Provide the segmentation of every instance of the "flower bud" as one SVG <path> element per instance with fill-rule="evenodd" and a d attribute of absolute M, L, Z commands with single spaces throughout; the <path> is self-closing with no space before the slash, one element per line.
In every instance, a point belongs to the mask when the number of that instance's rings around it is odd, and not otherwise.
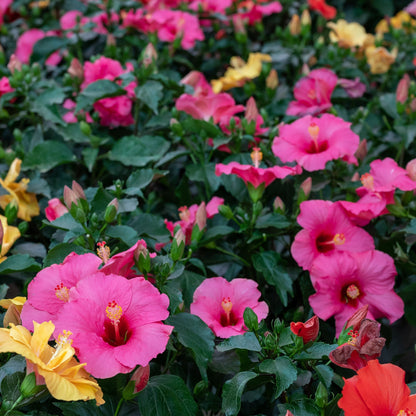
<path fill-rule="evenodd" d="M 48 205 L 45 209 L 45 214 L 46 218 L 50 221 L 53 221 L 68 212 L 68 210 L 64 204 L 57 198 L 52 198 L 52 199 L 48 201 Z"/>
<path fill-rule="evenodd" d="M 278 196 L 277 196 L 274 201 L 273 204 L 274 210 L 279 213 L 281 213 L 283 214 L 285 210 L 285 205 L 282 199 Z"/>
<path fill-rule="evenodd" d="M 305 345 L 306 344 L 311 341 L 315 341 L 319 333 L 319 320 L 316 315 L 304 323 L 302 322 L 291 322 L 290 327 L 291 331 L 296 335 L 302 338 Z"/>
<path fill-rule="evenodd" d="M 73 204 L 77 205 L 77 201 L 78 201 L 77 197 L 74 191 L 66 185 L 64 187 L 63 196 L 65 204 L 68 209 L 71 209 L 72 205 Z"/>
<path fill-rule="evenodd" d="M 157 52 L 154 47 L 153 43 L 148 43 L 143 52 L 143 54 L 142 61 L 144 66 L 147 67 L 154 63 L 157 60 L 158 56 Z"/>
<path fill-rule="evenodd" d="M 309 12 L 308 9 L 304 9 L 301 15 L 301 19 L 300 19 L 302 27 L 303 26 L 310 26 L 311 24 L 311 17 Z"/>
<path fill-rule="evenodd" d="M 303 191 L 306 198 L 306 200 L 309 196 L 311 191 L 312 185 L 312 179 L 313 178 L 309 177 L 305 179 L 300 186 L 300 187 Z"/>
<path fill-rule="evenodd" d="M 408 175 L 413 181 L 416 181 L 416 159 L 413 159 L 407 163 L 406 168 Z"/>
<path fill-rule="evenodd" d="M 39 390 L 43 388 L 43 387 L 36 385 L 36 377 L 35 372 L 31 372 L 31 373 L 26 375 L 22 382 L 21 386 L 20 387 L 20 391 L 23 397 L 30 397 L 37 393 Z"/>
<path fill-rule="evenodd" d="M 7 219 L 8 224 L 13 224 L 16 219 L 18 211 L 18 204 L 16 200 L 14 199 L 6 206 L 5 211 L 5 215 Z"/>
<path fill-rule="evenodd" d="M 366 139 L 363 139 L 359 144 L 359 145 L 355 154 L 355 157 L 361 161 L 365 158 L 368 152 L 367 147 L 367 143 Z"/>
<path fill-rule="evenodd" d="M 368 312 L 368 305 L 365 305 L 359 309 L 350 317 L 346 323 L 345 327 L 346 329 L 352 327 L 353 331 L 357 331 L 359 328 L 362 322 L 366 317 Z"/>
<path fill-rule="evenodd" d="M 180 246 L 183 241 L 184 245 L 186 242 L 186 238 L 184 233 L 182 229 L 180 227 L 176 232 L 174 236 L 174 240 L 175 239 L 178 246 Z"/>
<path fill-rule="evenodd" d="M 234 15 L 233 18 L 233 22 L 234 28 L 236 33 L 246 34 L 246 29 L 242 17 L 238 15 Z"/>
<path fill-rule="evenodd" d="M 259 115 L 259 114 L 254 97 L 250 97 L 248 101 L 247 100 L 245 115 L 245 119 L 250 122 L 250 121 L 254 121 L 256 122 Z"/>
<path fill-rule="evenodd" d="M 398 84 L 396 91 L 396 101 L 401 103 L 403 104 L 407 101 L 410 83 L 410 78 L 408 74 L 406 73 L 401 79 Z"/>
<path fill-rule="evenodd" d="M 250 331 L 257 331 L 259 326 L 258 323 L 258 318 L 256 314 L 251 308 L 247 307 L 245 308 L 243 315 L 244 323 Z"/>
<path fill-rule="evenodd" d="M 315 395 L 315 402 L 321 409 L 325 408 L 328 402 L 328 392 L 325 386 L 321 381 L 318 385 Z"/>
<path fill-rule="evenodd" d="M 301 30 L 301 24 L 299 16 L 300 15 L 294 14 L 291 19 L 288 26 L 291 35 L 296 36 L 300 34 Z"/>
<path fill-rule="evenodd" d="M 68 70 L 69 75 L 73 78 L 77 78 L 81 81 L 83 81 L 84 77 L 84 70 L 82 65 L 78 59 L 77 58 L 73 58 L 69 67 Z"/>
<path fill-rule="evenodd" d="M 12 54 L 9 60 L 9 62 L 7 66 L 10 71 L 12 74 L 16 71 L 21 71 L 22 69 L 22 62 L 13 54 Z"/>
<path fill-rule="evenodd" d="M 218 206 L 218 210 L 221 215 L 227 219 L 232 219 L 234 215 L 231 209 L 228 205 L 223 204 Z"/>
<path fill-rule="evenodd" d="M 104 217 L 105 222 L 109 223 L 113 222 L 117 215 L 118 210 L 119 206 L 117 198 L 114 198 L 108 205 L 106 208 L 105 212 Z"/>
<path fill-rule="evenodd" d="M 202 202 L 198 207 L 196 214 L 196 218 L 195 216 L 197 226 L 198 226 L 200 231 L 201 231 L 206 227 L 207 217 L 206 207 L 205 202 Z"/>
<path fill-rule="evenodd" d="M 139 392 L 145 388 L 148 382 L 150 374 L 150 366 L 148 365 L 144 367 L 140 366 L 136 369 L 131 378 L 135 383 L 134 390 L 134 394 Z"/>
<path fill-rule="evenodd" d="M 279 85 L 278 74 L 276 70 L 274 69 L 272 69 L 268 75 L 266 79 L 266 87 L 272 90 L 275 90 L 278 86 Z"/>
<path fill-rule="evenodd" d="M 77 198 L 86 200 L 86 197 L 83 188 L 75 181 L 73 181 L 72 184 L 72 189 L 75 193 Z"/>

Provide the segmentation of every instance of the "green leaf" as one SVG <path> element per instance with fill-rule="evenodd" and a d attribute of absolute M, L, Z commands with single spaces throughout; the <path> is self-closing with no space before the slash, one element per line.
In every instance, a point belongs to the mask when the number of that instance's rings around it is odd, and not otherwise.
<path fill-rule="evenodd" d="M 85 164 L 89 172 L 91 173 L 93 169 L 95 162 L 99 152 L 99 148 L 84 148 L 82 152 Z"/>
<path fill-rule="evenodd" d="M 236 374 L 232 379 L 227 381 L 224 385 L 222 395 L 222 410 L 226 416 L 233 416 L 238 415 L 241 405 L 241 397 L 247 383 L 251 380 L 257 376 L 257 374 L 253 372 L 249 371 L 245 371 Z"/>
<path fill-rule="evenodd" d="M 104 98 L 125 95 L 126 91 L 117 84 L 111 81 L 107 80 L 98 80 L 88 85 L 79 95 L 77 99 L 77 104 L 75 110 L 75 114 L 81 110 L 91 106 L 98 100 Z"/>
<path fill-rule="evenodd" d="M 260 229 L 265 228 L 272 227 L 278 229 L 282 229 L 286 228 L 290 226 L 290 222 L 287 220 L 285 216 L 277 213 L 270 213 L 265 215 L 258 218 L 256 222 L 255 227 Z"/>
<path fill-rule="evenodd" d="M 191 133 L 195 134 L 200 135 L 202 131 L 206 133 L 206 137 L 214 138 L 223 133 L 221 131 L 217 126 L 212 123 L 203 120 L 195 119 L 191 117 L 188 117 L 181 123 L 184 129 L 187 133 Z"/>
<path fill-rule="evenodd" d="M 201 244 L 205 244 L 212 240 L 218 239 L 235 232 L 235 229 L 231 227 L 224 225 L 219 225 L 217 226 L 209 227 L 206 232 L 201 242 Z"/>
<path fill-rule="evenodd" d="M 382 95 L 381 95 L 379 99 L 380 100 L 380 104 L 383 110 L 390 116 L 395 119 L 399 117 L 398 112 L 397 114 L 396 94 L 394 93 L 387 93 Z"/>
<path fill-rule="evenodd" d="M 166 242 L 170 239 L 170 234 L 163 220 L 160 216 L 149 214 L 139 214 L 133 218 L 129 225 L 138 231 L 140 236 L 148 235 L 148 236 L 153 238 L 159 242 Z"/>
<path fill-rule="evenodd" d="M 189 179 L 193 181 L 205 182 L 205 185 L 209 185 L 209 192 L 215 192 L 218 188 L 220 184 L 220 178 L 215 175 L 215 169 L 216 163 L 208 163 L 204 165 L 200 164 L 188 164 L 186 167 L 186 173 Z"/>
<path fill-rule="evenodd" d="M 68 39 L 64 37 L 48 36 L 41 39 L 34 44 L 32 53 L 30 59 L 31 64 L 37 62 L 43 63 L 51 54 L 59 49 L 66 48 L 68 43 Z"/>
<path fill-rule="evenodd" d="M 267 282 L 275 287 L 278 294 L 284 306 L 287 306 L 288 300 L 288 294 L 293 295 L 292 281 L 289 276 L 278 263 L 279 263 L 280 257 L 278 253 L 270 251 L 264 251 L 266 252 L 257 253 L 252 256 L 253 267 L 260 273 L 262 274 Z"/>
<path fill-rule="evenodd" d="M 127 188 L 124 192 L 128 195 L 142 195 L 141 190 L 142 189 L 152 182 L 154 176 L 157 171 L 150 169 L 140 169 L 133 172 L 128 178 L 126 182 L 126 188 Z"/>
<path fill-rule="evenodd" d="M 171 415 L 192 416 L 197 414 L 198 407 L 181 377 L 173 375 L 160 375 L 151 377 L 145 389 L 138 394 L 138 405 L 141 416 L 164 416 Z"/>
<path fill-rule="evenodd" d="M 91 253 L 82 247 L 72 243 L 61 243 L 49 250 L 47 255 L 43 263 L 44 268 L 51 266 L 53 264 L 57 264 L 62 263 L 65 258 L 71 253 L 74 252 L 80 254 Z"/>
<path fill-rule="evenodd" d="M 109 154 L 109 160 L 117 161 L 127 166 L 143 167 L 149 163 L 157 161 L 168 151 L 170 144 L 164 138 L 157 136 L 126 136 L 116 142 Z"/>
<path fill-rule="evenodd" d="M 197 316 L 185 312 L 175 315 L 174 315 L 167 319 L 166 323 L 175 326 L 174 330 L 177 334 L 179 342 L 192 350 L 196 362 L 204 380 L 207 380 L 206 368 L 212 356 L 214 348 L 214 335 L 210 328 Z"/>
<path fill-rule="evenodd" d="M 65 143 L 54 141 L 46 141 L 39 144 L 29 153 L 25 157 L 23 165 L 23 169 L 36 169 L 43 173 L 48 171 L 58 165 L 75 161 L 76 158 L 71 149 Z"/>
<path fill-rule="evenodd" d="M 20 397 L 20 385 L 24 377 L 24 373 L 19 372 L 17 373 L 7 374 L 3 379 L 1 383 L 1 390 L 2 400 L 13 403 Z"/>
<path fill-rule="evenodd" d="M 98 217 L 104 218 L 104 216 L 107 206 L 114 198 L 115 197 L 106 190 L 101 187 L 97 190 L 97 191 L 92 201 L 91 202 L 91 211 L 97 214 Z"/>
<path fill-rule="evenodd" d="M 9 274 L 7 273 L 22 272 L 24 271 L 29 272 L 38 272 L 41 268 L 40 264 L 36 262 L 33 258 L 26 254 L 17 254 L 12 256 L 7 257 L 0 265 L 0 273 Z"/>
<path fill-rule="evenodd" d="M 21 373 L 25 372 L 26 366 L 26 361 L 24 357 L 19 355 L 14 355 L 16 356 L 11 357 L 7 362 L 0 367 L 0 382 L 8 375 L 16 373 Z"/>
<path fill-rule="evenodd" d="M 261 347 L 254 333 L 250 332 L 247 332 L 241 335 L 232 336 L 222 342 L 216 346 L 216 350 L 221 352 L 228 351 L 234 349 L 242 349 L 246 350 L 259 352 L 261 351 Z"/>
<path fill-rule="evenodd" d="M 135 94 L 137 99 L 147 106 L 156 114 L 158 114 L 158 104 L 163 96 L 163 85 L 156 81 L 146 81 L 144 85 L 141 85 L 135 88 Z"/>
<path fill-rule="evenodd" d="M 329 389 L 334 375 L 334 371 L 328 366 L 320 364 L 315 367 L 315 370 L 320 380 L 325 386 L 328 390 Z"/>
<path fill-rule="evenodd" d="M 321 342 L 316 342 L 308 348 L 295 356 L 295 360 L 318 360 L 329 356 L 329 353 L 338 347 L 338 344 L 328 344 Z"/>
<path fill-rule="evenodd" d="M 126 245 L 131 246 L 135 244 L 138 240 L 138 235 L 137 231 L 130 227 L 125 225 L 117 225 L 115 226 L 109 226 L 106 231 L 106 233 L 109 237 L 118 238 L 126 244 Z"/>
<path fill-rule="evenodd" d="M 99 407 L 96 406 L 95 402 L 90 401 L 88 402 L 54 402 L 53 405 L 61 409 L 63 416 L 100 416 L 104 414 Z"/>
<path fill-rule="evenodd" d="M 84 230 L 80 224 L 72 217 L 70 213 L 65 213 L 65 214 L 50 222 L 49 221 L 45 221 L 44 223 L 55 228 L 66 230 L 71 230 L 72 232 L 79 233 L 84 233 Z"/>
<path fill-rule="evenodd" d="M 266 373 L 275 375 L 276 385 L 276 389 L 274 398 L 276 399 L 288 388 L 296 381 L 297 377 L 297 370 L 288 357 L 279 357 L 274 360 L 266 360 L 259 364 L 259 370 Z"/>
<path fill-rule="evenodd" d="M 35 104 L 40 105 L 44 105 L 61 104 L 64 100 L 66 96 L 65 93 L 64 89 L 55 85 L 54 87 L 46 90 L 36 97 L 36 101 Z"/>
<path fill-rule="evenodd" d="M 288 404 L 279 404 L 278 407 L 280 414 L 285 414 L 289 409 L 295 416 L 320 416 L 321 412 L 320 410 L 311 399 L 305 399 L 307 398 Z"/>

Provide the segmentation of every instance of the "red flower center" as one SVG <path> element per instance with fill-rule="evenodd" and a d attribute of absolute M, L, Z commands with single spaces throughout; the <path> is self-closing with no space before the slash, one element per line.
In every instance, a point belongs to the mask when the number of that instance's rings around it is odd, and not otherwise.
<path fill-rule="evenodd" d="M 363 294 L 359 287 L 356 283 L 352 283 L 348 285 L 347 285 L 342 289 L 341 298 L 341 299 L 344 303 L 352 305 L 353 307 L 357 306 L 358 300 Z"/>
<path fill-rule="evenodd" d="M 339 233 L 335 234 L 335 235 L 323 232 L 324 233 L 319 234 L 317 238 L 316 239 L 316 246 L 317 250 L 321 253 L 326 253 L 334 249 L 335 247 L 336 246 L 344 244 L 346 240 L 344 235 L 343 233 Z"/>
<path fill-rule="evenodd" d="M 224 312 L 225 313 L 221 313 L 220 320 L 220 324 L 224 327 L 229 326 L 233 326 L 237 324 L 238 320 L 234 313 L 233 314 L 232 307 L 233 305 L 231 301 L 230 297 L 224 297 L 221 303 L 222 308 Z"/>
<path fill-rule="evenodd" d="M 110 302 L 106 308 L 106 314 L 107 318 L 104 322 L 104 333 L 102 337 L 104 341 L 113 346 L 117 346 L 126 344 L 131 334 L 128 329 L 128 325 L 127 321 L 123 315 L 122 307 L 116 303 L 118 302 L 114 301 Z"/>

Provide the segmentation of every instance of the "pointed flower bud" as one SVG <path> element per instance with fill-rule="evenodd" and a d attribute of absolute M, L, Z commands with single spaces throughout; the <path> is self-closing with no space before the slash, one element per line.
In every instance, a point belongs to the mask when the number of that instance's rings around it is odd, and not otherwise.
<path fill-rule="evenodd" d="M 416 159 L 412 159 L 414 160 L 409 161 L 406 166 L 406 170 L 410 178 L 414 181 L 416 181 Z"/>
<path fill-rule="evenodd" d="M 312 179 L 313 178 L 309 177 L 308 178 L 304 180 L 300 186 L 300 187 L 303 191 L 307 199 L 309 196 L 311 191 L 312 185 Z"/>
<path fill-rule="evenodd" d="M 200 232 L 201 231 L 206 227 L 207 217 L 206 207 L 205 202 L 202 202 L 198 207 L 196 214 L 196 223 L 199 228 Z"/>
<path fill-rule="evenodd" d="M 148 43 L 144 50 L 143 55 L 143 59 L 142 61 L 144 66 L 147 67 L 157 60 L 158 56 L 157 52 L 152 43 Z"/>
<path fill-rule="evenodd" d="M 19 72 L 22 70 L 22 62 L 15 56 L 17 55 L 12 54 L 9 60 L 9 62 L 7 66 L 10 71 L 12 74 L 16 71 L 20 71 Z"/>
<path fill-rule="evenodd" d="M 279 85 L 278 74 L 276 70 L 272 68 L 269 74 L 266 79 L 266 87 L 270 89 L 275 90 L 278 86 Z"/>
<path fill-rule="evenodd" d="M 254 97 L 250 97 L 248 101 L 247 102 L 245 114 L 245 119 L 250 122 L 250 121 L 254 121 L 256 122 L 259 115 L 259 114 L 256 103 Z"/>
<path fill-rule="evenodd" d="M 356 152 L 355 153 L 355 157 L 360 160 L 362 161 L 366 156 L 368 152 L 367 147 L 367 141 L 368 140 L 364 139 L 359 143 L 359 145 Z"/>
<path fill-rule="evenodd" d="M 294 14 L 291 19 L 288 26 L 290 32 L 292 36 L 297 36 L 300 34 L 301 30 L 301 24 L 299 16 L 300 15 Z"/>
<path fill-rule="evenodd" d="M 410 78 L 408 74 L 406 73 L 401 79 L 398 84 L 396 91 L 396 101 L 401 103 L 403 104 L 407 101 L 410 83 Z"/>
<path fill-rule="evenodd" d="M 291 331 L 296 335 L 302 338 L 305 345 L 309 342 L 314 341 L 317 337 L 319 333 L 319 318 L 315 315 L 307 321 L 305 323 L 301 322 L 291 322 L 290 327 Z"/>
<path fill-rule="evenodd" d="M 104 216 L 104 220 L 108 223 L 109 223 L 113 222 L 117 215 L 119 204 L 117 198 L 114 198 L 108 205 L 106 208 Z"/>
<path fill-rule="evenodd" d="M 285 205 L 282 199 L 278 196 L 277 196 L 274 201 L 273 204 L 274 210 L 278 212 L 280 211 L 280 212 L 284 213 L 285 209 Z"/>
<path fill-rule="evenodd" d="M 134 391 L 133 392 L 134 394 L 139 392 L 145 388 L 148 382 L 150 374 L 150 366 L 148 365 L 144 367 L 140 366 L 136 369 L 131 378 L 135 383 Z"/>
<path fill-rule="evenodd" d="M 311 17 L 309 12 L 306 8 L 302 13 L 301 16 L 301 25 L 303 26 L 307 26 L 311 25 Z"/>

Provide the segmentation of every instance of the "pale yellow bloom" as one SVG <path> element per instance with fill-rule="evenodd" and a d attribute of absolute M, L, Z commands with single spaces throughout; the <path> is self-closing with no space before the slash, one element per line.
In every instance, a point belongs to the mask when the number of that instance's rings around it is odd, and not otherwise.
<path fill-rule="evenodd" d="M 364 43 L 366 39 L 367 35 L 364 27 L 359 24 L 355 22 L 349 23 L 345 19 L 340 19 L 336 22 L 328 22 L 326 26 L 332 29 L 329 35 L 331 42 L 336 43 L 342 48 L 346 48 L 361 47 Z"/>
<path fill-rule="evenodd" d="M 271 62 L 271 56 L 266 54 L 258 53 L 250 53 L 247 63 L 239 57 L 232 57 L 230 61 L 231 66 L 226 71 L 223 77 L 217 80 L 212 80 L 211 82 L 214 92 L 217 93 L 228 90 L 235 87 L 242 86 L 248 80 L 256 78 L 260 75 L 262 67 L 262 62 Z"/>
<path fill-rule="evenodd" d="M 67 401 L 88 400 L 95 399 L 98 406 L 104 403 L 102 390 L 94 379 L 82 368 L 87 364 L 81 364 L 73 358 L 75 351 L 68 340 L 69 332 L 59 337 L 56 348 L 51 347 L 48 342 L 55 328 L 54 324 L 50 321 L 39 324 L 35 322 L 33 335 L 24 327 L 20 325 L 16 326 L 12 324 L 10 329 L 0 328 L 0 352 L 13 352 L 26 357 L 29 371 L 33 368 L 37 376 L 42 376 L 51 395 L 57 399 Z"/>
<path fill-rule="evenodd" d="M 8 204 L 13 201 L 18 205 L 18 218 L 29 222 L 33 216 L 37 216 L 40 212 L 38 202 L 34 193 L 27 192 L 27 186 L 30 180 L 27 178 L 23 178 L 19 183 L 15 182 L 20 173 L 22 160 L 16 158 L 13 162 L 5 179 L 0 179 L 1 186 L 9 192 L 9 195 L 0 195 L 0 205 L 4 210 Z"/>
<path fill-rule="evenodd" d="M 17 325 L 21 324 L 20 314 L 24 304 L 26 300 L 26 297 L 21 297 L 19 296 L 12 299 L 4 299 L 0 300 L 0 306 L 6 310 L 3 320 L 3 327 L 7 327 L 11 324 Z"/>
<path fill-rule="evenodd" d="M 395 60 L 397 56 L 397 49 L 395 49 L 390 52 L 383 47 L 370 46 L 366 48 L 365 53 L 367 60 L 368 65 L 369 63 L 370 69 L 371 74 L 380 74 L 384 73 L 388 71 L 391 65 Z"/>
<path fill-rule="evenodd" d="M 0 257 L 0 263 L 6 259 L 5 255 L 10 249 L 16 240 L 21 236 L 20 232 L 18 228 L 13 226 L 9 226 L 7 222 L 7 217 L 0 215 L 0 220 L 3 234 L 2 239 L 0 239 L 1 246 Z"/>
<path fill-rule="evenodd" d="M 416 24 L 416 20 L 412 18 L 410 14 L 402 10 L 396 14 L 396 16 L 390 18 L 389 20 L 385 19 L 381 20 L 376 26 L 375 31 L 378 35 L 385 33 L 389 31 L 389 25 L 396 29 L 404 29 L 408 30 L 409 25 L 415 28 Z"/>

